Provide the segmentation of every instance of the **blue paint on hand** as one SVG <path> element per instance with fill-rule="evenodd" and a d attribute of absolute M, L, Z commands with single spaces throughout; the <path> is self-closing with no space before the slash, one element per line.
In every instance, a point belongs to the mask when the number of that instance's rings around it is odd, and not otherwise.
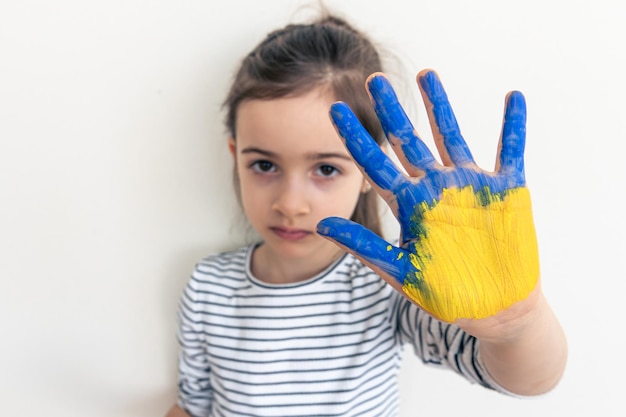
<path fill-rule="evenodd" d="M 387 138 L 394 137 L 400 141 L 402 151 L 409 163 L 425 171 L 435 169 L 436 161 L 426 144 L 420 139 L 415 129 L 398 101 L 397 97 L 387 78 L 381 75 L 377 75 L 370 78 L 368 85 L 369 90 L 372 97 L 373 105 Z"/>
<path fill-rule="evenodd" d="M 438 132 L 432 132 L 436 135 L 440 135 L 445 139 L 444 144 L 447 152 L 452 162 L 457 166 L 462 166 L 469 163 L 474 163 L 473 157 L 465 141 L 462 136 L 455 116 L 444 89 L 441 83 L 435 73 L 431 71 L 419 78 L 419 84 L 427 96 L 432 106 L 431 112 L 434 117 Z"/>
<path fill-rule="evenodd" d="M 350 248 L 361 256 L 377 265 L 384 265 L 384 270 L 390 275 L 396 277 L 405 276 L 407 269 L 413 268 L 410 263 L 408 257 L 404 256 L 406 251 L 389 244 L 383 239 L 374 233 L 359 224 L 349 220 L 337 217 L 330 217 L 322 220 L 318 225 L 317 230 L 319 234 L 330 238 L 343 245 Z"/>
<path fill-rule="evenodd" d="M 427 71 L 420 75 L 418 83 L 426 98 L 426 104 L 436 125 L 435 136 L 439 135 L 453 166 L 444 166 L 436 161 L 426 145 L 419 137 L 398 101 L 397 97 L 387 78 L 381 74 L 372 75 L 367 85 L 378 117 L 388 138 L 401 146 L 393 148 L 401 160 L 406 160 L 411 169 L 420 171 L 424 174 L 418 178 L 407 177 L 391 160 L 374 141 L 348 106 L 344 103 L 334 103 L 331 109 L 331 117 L 348 150 L 367 176 L 379 189 L 390 192 L 392 196 L 385 199 L 391 203 L 400 225 L 400 248 L 394 247 L 362 226 L 344 219 L 332 218 L 322 220 L 318 227 L 318 233 L 333 239 L 382 269 L 402 284 L 407 277 L 413 279 L 416 271 L 406 255 L 411 254 L 419 262 L 419 254 L 413 253 L 410 243 L 422 239 L 424 231 L 420 220 L 420 207 L 433 207 L 441 198 L 444 189 L 472 187 L 479 199 L 486 205 L 495 194 L 503 197 L 508 190 L 525 186 L 523 154 L 525 143 L 526 104 L 521 92 L 512 92 L 507 96 L 497 172 L 487 172 L 477 166 L 461 133 L 444 89 L 435 72 Z"/>

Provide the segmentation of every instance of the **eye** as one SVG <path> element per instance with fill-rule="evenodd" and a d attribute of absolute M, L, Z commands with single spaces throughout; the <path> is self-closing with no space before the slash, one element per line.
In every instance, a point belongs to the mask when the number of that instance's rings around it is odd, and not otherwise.
<path fill-rule="evenodd" d="M 320 165 L 317 170 L 317 171 L 320 176 L 327 177 L 331 177 L 336 175 L 340 173 L 340 171 L 335 167 L 331 165 Z"/>
<path fill-rule="evenodd" d="M 275 170 L 275 166 L 272 162 L 265 160 L 260 160 L 252 163 L 250 166 L 255 172 L 263 173 L 276 171 Z"/>

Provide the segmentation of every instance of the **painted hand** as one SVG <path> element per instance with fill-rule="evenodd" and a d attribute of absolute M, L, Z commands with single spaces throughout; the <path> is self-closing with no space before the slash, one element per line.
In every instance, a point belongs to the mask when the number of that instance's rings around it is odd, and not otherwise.
<path fill-rule="evenodd" d="M 418 83 L 427 108 L 435 142 L 443 164 L 438 162 L 419 137 L 400 105 L 392 88 L 383 74 L 372 74 L 367 83 L 375 110 L 391 145 L 408 175 L 401 172 L 369 135 L 345 103 L 336 103 L 332 106 L 331 117 L 347 148 L 374 188 L 389 205 L 400 224 L 400 247 L 395 247 L 362 226 L 345 219 L 328 217 L 318 224 L 318 232 L 359 257 L 397 289 L 434 316 L 444 321 L 454 322 L 460 319 L 480 319 L 490 317 L 527 297 L 536 286 L 539 278 L 539 261 L 529 193 L 525 185 L 523 153 L 525 144 L 526 106 L 521 92 L 510 92 L 506 99 L 505 112 L 495 172 L 488 172 L 477 166 L 460 131 L 445 92 L 435 72 L 427 70 L 418 74 Z"/>

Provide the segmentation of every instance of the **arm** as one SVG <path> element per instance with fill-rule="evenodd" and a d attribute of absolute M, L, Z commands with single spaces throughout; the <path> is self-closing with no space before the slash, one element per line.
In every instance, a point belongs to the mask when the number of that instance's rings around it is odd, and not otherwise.
<path fill-rule="evenodd" d="M 508 331 L 511 335 L 507 337 L 500 336 L 508 330 L 500 330 L 492 336 L 485 336 L 480 339 L 481 344 L 480 354 L 486 369 L 490 376 L 501 386 L 511 392 L 522 395 L 533 395 L 547 392 L 556 386 L 564 371 L 567 358 L 567 347 L 565 334 L 542 292 L 537 288 L 527 301 L 534 304 L 526 314 L 516 319 L 516 323 L 511 323 Z M 518 307 L 523 306 L 524 301 Z"/>
<path fill-rule="evenodd" d="M 166 416 L 167 417 L 192 417 L 177 405 L 174 405 L 168 412 Z"/>
<path fill-rule="evenodd" d="M 538 253 L 529 194 L 525 180 L 523 154 L 525 142 L 525 100 L 520 92 L 512 92 L 507 96 L 504 120 L 495 172 L 488 172 L 477 166 L 462 136 L 442 85 L 434 71 L 423 71 L 418 76 L 418 83 L 424 99 L 442 163 L 437 162 L 415 131 L 398 102 L 393 90 L 383 74 L 374 74 L 367 82 L 375 109 L 391 145 L 408 175 L 403 174 L 369 136 L 348 107 L 342 103 L 333 104 L 331 116 L 348 149 L 374 188 L 388 204 L 401 224 L 400 247 L 392 246 L 363 227 L 347 220 L 335 218 L 324 219 L 318 226 L 318 232 L 357 256 L 396 289 L 433 316 L 445 322 L 453 323 L 480 341 L 482 360 L 493 379 L 509 391 L 520 394 L 538 394 L 552 388 L 561 377 L 566 359 L 565 337 L 541 290 Z"/>
<path fill-rule="evenodd" d="M 203 310 L 201 303 L 197 302 L 199 295 L 198 283 L 192 275 L 185 288 L 179 304 L 178 319 L 178 340 L 180 350 L 178 368 L 178 405 L 174 405 L 168 412 L 167 417 L 182 417 L 194 415 L 206 415 L 210 409 L 213 396 L 213 391 L 210 382 L 211 372 L 206 347 L 205 333 L 202 315 Z"/>

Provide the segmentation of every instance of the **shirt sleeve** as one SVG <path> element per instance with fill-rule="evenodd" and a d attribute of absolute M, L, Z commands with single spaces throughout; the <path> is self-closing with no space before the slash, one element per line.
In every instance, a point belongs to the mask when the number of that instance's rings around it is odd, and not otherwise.
<path fill-rule="evenodd" d="M 178 394 L 178 405 L 194 417 L 208 416 L 213 396 L 210 381 L 211 371 L 205 346 L 205 334 L 203 330 L 197 300 L 197 292 L 194 288 L 194 282 L 192 278 L 187 285 L 180 300 L 178 315 L 178 340 L 180 347 L 178 373 L 179 371 Z"/>
<path fill-rule="evenodd" d="M 478 339 L 468 334 L 455 325 L 437 320 L 401 295 L 397 293 L 396 308 L 397 327 L 396 332 L 402 344 L 411 344 L 416 355 L 426 364 L 450 369 L 472 382 L 508 395 L 513 395 L 495 382 L 487 372 L 479 355 L 480 343 Z"/>

